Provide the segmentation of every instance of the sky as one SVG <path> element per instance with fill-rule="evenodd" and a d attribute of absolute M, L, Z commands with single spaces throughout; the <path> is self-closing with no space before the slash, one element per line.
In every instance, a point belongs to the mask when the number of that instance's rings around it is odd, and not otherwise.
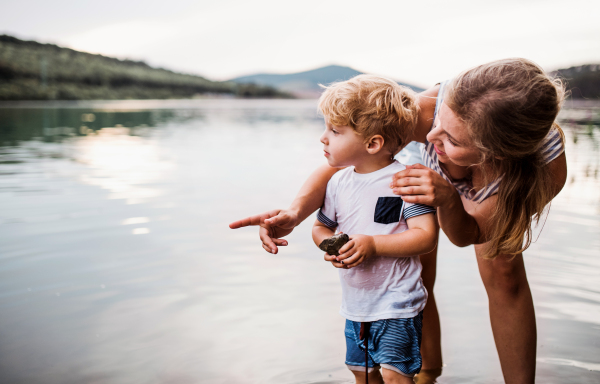
<path fill-rule="evenodd" d="M 301 1 L 245 0 L 159 0 L 105 0 L 101 1 L 77 0 L 0 0 L 0 32 L 24 39 L 51 43 L 93 53 L 145 61 L 151 65 L 219 80 L 257 73 L 291 73 L 333 64 L 350 66 L 360 71 L 383 75 L 424 87 L 435 84 L 475 65 L 507 57 L 527 57 L 549 70 L 590 63 L 600 63 L 600 0 L 516 0 L 488 1 L 482 0 L 350 1 L 305 0 Z"/>

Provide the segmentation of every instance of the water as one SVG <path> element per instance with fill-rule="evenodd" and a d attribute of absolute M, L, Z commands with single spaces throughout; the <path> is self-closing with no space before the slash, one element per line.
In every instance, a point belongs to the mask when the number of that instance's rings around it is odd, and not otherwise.
<path fill-rule="evenodd" d="M 319 138 L 323 125 L 315 111 L 316 101 L 173 100 L 167 101 L 56 102 L 5 104 L 0 108 L 0 383 L 349 383 L 352 377 L 344 365 L 343 319 L 337 314 L 341 295 L 336 271 L 325 263 L 310 237 L 311 218 L 296 230 L 278 256 L 264 253 L 254 229 L 230 230 L 226 224 L 241 217 L 288 204 L 308 174 L 323 161 Z M 538 318 L 538 378 L 543 383 L 597 383 L 600 379 L 600 155 L 600 104 L 570 105 L 561 115 L 566 133 L 569 174 L 568 184 L 554 202 L 542 233 L 525 257 Z M 441 238 L 436 293 L 442 320 L 445 367 L 440 383 L 501 383 L 502 378 L 487 315 L 487 298 L 477 271 L 472 248 L 459 249 Z"/>

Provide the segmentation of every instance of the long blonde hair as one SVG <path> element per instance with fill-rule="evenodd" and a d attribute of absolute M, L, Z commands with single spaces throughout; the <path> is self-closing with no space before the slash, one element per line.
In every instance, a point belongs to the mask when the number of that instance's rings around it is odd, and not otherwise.
<path fill-rule="evenodd" d="M 485 165 L 488 177 L 501 177 L 495 211 L 490 219 L 491 227 L 488 246 L 482 257 L 492 258 L 500 254 L 517 255 L 529 247 L 532 241 L 532 223 L 538 223 L 554 194 L 553 180 L 541 149 L 545 139 L 553 125 L 562 135 L 562 131 L 555 121 L 565 96 L 564 86 L 559 80 L 550 78 L 537 64 L 525 59 L 516 58 L 496 61 L 473 68 L 454 78 L 448 88 L 444 102 L 466 125 L 471 138 L 481 153 L 481 165 Z M 484 180 L 486 185 L 493 180 Z"/>

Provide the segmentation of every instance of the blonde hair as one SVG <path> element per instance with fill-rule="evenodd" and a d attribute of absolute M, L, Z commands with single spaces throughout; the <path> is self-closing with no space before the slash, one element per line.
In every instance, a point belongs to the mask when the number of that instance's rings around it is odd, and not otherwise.
<path fill-rule="evenodd" d="M 384 139 L 384 147 L 395 154 L 408 143 L 417 121 L 419 110 L 416 93 L 408 87 L 401 86 L 394 81 L 383 77 L 371 75 L 359 75 L 347 81 L 334 83 L 326 87 L 319 100 L 318 108 L 331 124 L 338 126 L 349 126 L 366 140 L 375 135 L 381 135 Z"/>
<path fill-rule="evenodd" d="M 490 219 L 491 229 L 488 246 L 484 253 L 484 258 L 493 258 L 499 254 L 517 255 L 529 247 L 532 241 L 532 222 L 538 223 L 554 194 L 553 178 L 543 156 L 542 145 L 551 128 L 556 127 L 562 136 L 562 131 L 555 121 L 565 96 L 564 86 L 559 80 L 550 78 L 537 64 L 525 59 L 517 58 L 496 61 L 473 68 L 454 78 L 447 90 L 445 103 L 465 124 L 471 138 L 481 154 L 481 165 L 485 164 L 488 177 L 501 177 L 495 211 Z M 493 180 L 484 180 L 486 185 Z"/>

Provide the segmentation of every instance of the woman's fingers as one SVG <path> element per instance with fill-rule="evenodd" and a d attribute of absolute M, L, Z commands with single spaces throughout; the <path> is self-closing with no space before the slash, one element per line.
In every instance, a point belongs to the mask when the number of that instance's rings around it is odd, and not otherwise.
<path fill-rule="evenodd" d="M 261 222 L 261 217 L 260 215 L 257 215 L 249 217 L 230 223 L 229 226 L 231 229 L 235 229 L 248 226 L 259 225 Z"/>
<path fill-rule="evenodd" d="M 402 196 L 407 195 L 425 195 L 429 193 L 431 189 L 427 186 L 423 186 L 419 185 L 420 186 L 409 186 L 394 188 L 393 191 L 394 194 Z"/>
<path fill-rule="evenodd" d="M 289 229 L 294 228 L 298 223 L 299 225 L 297 216 L 293 214 L 286 210 L 281 210 L 275 215 L 264 220 L 265 224 L 275 227 L 276 226 L 282 228 Z"/>
<path fill-rule="evenodd" d="M 288 242 L 286 240 L 282 239 L 278 239 L 272 238 L 272 241 L 278 246 L 287 246 L 288 244 Z"/>
<path fill-rule="evenodd" d="M 230 229 L 235 229 L 248 226 L 260 225 L 267 219 L 271 218 L 278 215 L 282 210 L 277 209 L 275 210 L 269 211 L 261 214 L 255 215 L 239 220 L 233 222 L 229 224 Z"/>
<path fill-rule="evenodd" d="M 280 239 L 275 239 L 271 237 L 271 233 L 269 229 L 265 227 L 260 227 L 259 232 L 259 237 L 262 243 L 264 248 L 270 253 L 277 254 L 278 250 L 277 246 L 274 241 L 274 240 L 278 240 Z"/>
<path fill-rule="evenodd" d="M 277 251 L 276 246 L 275 248 L 275 252 L 273 252 L 271 248 L 263 243 L 262 245 L 263 249 L 269 253 L 275 253 L 276 255 Z"/>
<path fill-rule="evenodd" d="M 434 206 L 434 202 L 433 198 L 426 195 L 402 195 L 402 200 L 407 203 L 416 204 L 422 204 L 427 205 Z"/>

